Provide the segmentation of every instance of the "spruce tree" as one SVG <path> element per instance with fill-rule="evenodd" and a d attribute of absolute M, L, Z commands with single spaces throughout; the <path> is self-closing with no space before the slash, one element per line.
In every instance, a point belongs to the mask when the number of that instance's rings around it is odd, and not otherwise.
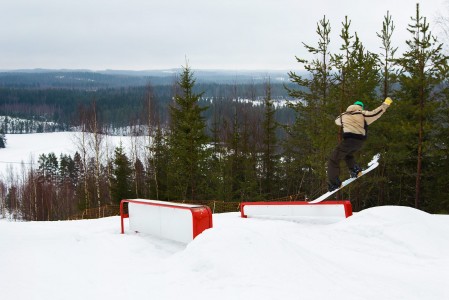
<path fill-rule="evenodd" d="M 258 137 L 257 135 L 259 122 L 255 120 L 255 116 L 250 115 L 248 112 L 244 112 L 241 126 L 242 126 L 240 137 L 241 144 L 240 149 L 240 155 L 239 160 L 234 162 L 235 163 L 241 162 L 241 166 L 236 166 L 239 170 L 239 175 L 242 176 L 237 185 L 239 188 L 236 192 L 239 197 L 240 201 L 253 201 L 260 200 L 262 196 L 260 176 L 259 177 L 258 167 L 260 163 L 258 148 L 257 143 Z"/>
<path fill-rule="evenodd" d="M 134 191 L 135 197 L 140 198 L 145 198 L 147 197 L 145 180 L 146 178 L 145 169 L 143 164 L 139 158 L 136 158 L 135 162 L 134 163 L 134 169 L 133 176 L 132 180 L 134 181 Z"/>
<path fill-rule="evenodd" d="M 263 135 L 262 148 L 262 191 L 264 194 L 264 198 L 269 199 L 279 195 L 279 190 L 277 176 L 278 178 L 278 162 L 279 156 L 277 146 L 278 148 L 278 143 L 276 134 L 277 126 L 275 118 L 275 111 L 271 94 L 271 84 L 269 79 L 265 86 L 264 113 L 264 118 L 262 124 Z"/>
<path fill-rule="evenodd" d="M 220 100 L 216 100 L 214 106 L 211 132 L 212 138 L 211 140 L 212 144 L 212 151 L 207 164 L 209 168 L 208 172 L 207 181 L 208 181 L 206 193 L 213 199 L 217 199 L 226 200 L 230 195 L 225 189 L 225 162 L 226 148 L 224 145 L 222 138 L 224 124 L 223 113 L 221 105 L 216 102 L 220 102 Z"/>
<path fill-rule="evenodd" d="M 238 201 L 242 201 L 242 186 L 245 182 L 244 169 L 244 157 L 242 151 L 243 147 L 241 133 L 242 127 L 239 122 L 236 107 L 233 107 L 234 110 L 233 121 L 230 126 L 226 120 L 224 123 L 224 127 L 228 129 L 226 141 L 226 150 L 224 154 L 223 169 L 223 189 L 225 200 Z"/>
<path fill-rule="evenodd" d="M 119 203 L 123 199 L 135 198 L 132 188 L 133 187 L 132 180 L 132 174 L 131 163 L 128 158 L 125 152 L 122 143 L 115 149 L 114 154 L 112 180 L 111 193 L 113 202 Z"/>
<path fill-rule="evenodd" d="M 202 112 L 206 110 L 206 107 L 200 107 L 199 103 L 202 93 L 197 94 L 194 92 L 195 80 L 192 72 L 187 65 L 183 70 L 177 83 L 178 90 L 174 98 L 174 104 L 170 105 L 170 131 L 168 139 L 168 143 L 170 156 L 169 167 L 169 190 L 171 199 L 183 200 L 187 199 L 192 200 L 200 197 L 204 197 L 206 164 L 209 151 L 206 147 L 209 140 L 205 132 L 205 122 L 202 116 Z"/>
<path fill-rule="evenodd" d="M 150 197 L 153 199 L 167 200 L 167 176 L 168 154 L 168 148 L 164 134 L 160 124 L 158 124 L 155 133 L 154 140 L 149 149 L 151 154 L 149 158 L 150 162 L 149 161 L 150 170 L 147 172 L 150 189 Z"/>

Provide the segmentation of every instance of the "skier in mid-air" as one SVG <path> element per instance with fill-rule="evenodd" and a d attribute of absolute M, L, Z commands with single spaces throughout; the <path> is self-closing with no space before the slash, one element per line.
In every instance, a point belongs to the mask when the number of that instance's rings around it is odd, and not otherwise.
<path fill-rule="evenodd" d="M 367 137 L 367 132 L 368 126 L 380 117 L 393 102 L 388 96 L 381 105 L 372 111 L 368 111 L 364 110 L 364 105 L 362 101 L 357 101 L 352 105 L 349 106 L 346 111 L 338 116 L 335 121 L 337 125 L 342 127 L 343 133 L 343 139 L 339 145 L 334 150 L 329 158 L 327 167 L 328 183 L 328 191 L 330 192 L 339 188 L 342 183 L 339 178 L 340 172 L 340 161 L 344 159 L 349 170 L 351 179 L 352 178 L 358 177 L 362 171 L 362 170 L 357 164 L 354 158 L 354 155 L 362 146 Z"/>

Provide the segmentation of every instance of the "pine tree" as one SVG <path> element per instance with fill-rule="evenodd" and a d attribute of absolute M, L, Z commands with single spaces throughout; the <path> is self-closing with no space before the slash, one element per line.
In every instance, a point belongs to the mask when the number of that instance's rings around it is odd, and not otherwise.
<path fill-rule="evenodd" d="M 329 51 L 331 26 L 325 15 L 317 25 L 318 42 L 317 46 L 304 45 L 308 52 L 316 57 L 311 60 L 296 58 L 299 63 L 303 65 L 308 74 L 304 77 L 291 72 L 289 74 L 290 80 L 298 86 L 294 89 L 288 89 L 289 95 L 299 100 L 297 104 L 291 106 L 296 112 L 295 122 L 287 128 L 289 146 L 284 144 L 284 149 L 289 149 L 288 157 L 294 161 L 297 168 L 296 172 L 289 172 L 293 177 L 297 187 L 293 189 L 300 193 L 304 192 L 309 195 L 320 189 L 325 176 L 325 164 L 327 156 L 334 144 L 335 138 L 334 132 L 330 129 L 334 127 L 333 123 L 335 112 L 334 108 L 335 97 L 330 94 L 334 85 L 332 76 L 331 55 Z M 307 184 L 301 185 L 303 177 L 307 179 Z"/>
<path fill-rule="evenodd" d="M 337 100 L 333 108 L 333 116 L 332 125 L 334 129 L 334 134 L 340 142 L 342 138 L 342 128 L 334 126 L 334 122 L 335 117 L 344 112 L 348 106 L 359 100 L 365 104 L 366 109 L 370 107 L 377 107 L 379 104 L 376 93 L 379 82 L 379 77 L 378 56 L 366 50 L 357 33 L 351 33 L 351 23 L 346 16 L 340 33 L 341 43 L 340 52 L 333 55 L 331 61 L 334 71 L 333 75 L 334 79 L 331 92 Z M 337 193 L 337 198 L 348 197 L 340 194 L 349 192 L 352 196 L 353 194 L 357 200 L 353 205 L 355 210 L 362 209 L 364 204 L 368 203 L 364 197 L 371 195 L 362 192 L 360 182 L 357 182 L 349 188 Z M 360 165 L 366 164 L 372 157 L 372 153 L 368 151 L 358 152 L 359 157 L 355 158 Z M 364 186 L 363 189 L 369 189 L 370 187 Z M 333 147 L 338 143 L 335 140 Z M 343 177 L 349 176 L 342 173 Z M 371 149 L 367 145 L 366 149 Z M 372 177 L 374 184 L 375 179 Z"/>
<path fill-rule="evenodd" d="M 203 196 L 204 191 L 206 164 L 209 152 L 206 148 L 208 138 L 205 132 L 205 122 L 201 114 L 208 108 L 198 106 L 202 93 L 196 94 L 193 90 L 195 83 L 192 71 L 187 65 L 183 70 L 177 84 L 179 89 L 174 98 L 174 104 L 170 105 L 170 115 L 171 121 L 168 142 L 170 157 L 169 166 L 170 198 L 175 199 L 196 199 Z"/>
<path fill-rule="evenodd" d="M 366 182 L 372 181 L 373 183 L 368 189 L 375 189 L 370 195 L 373 195 L 371 205 L 384 205 L 388 200 L 388 189 L 392 188 L 391 178 L 393 178 L 395 170 L 397 166 L 394 157 L 397 153 L 389 149 L 394 142 L 396 133 L 395 124 L 399 116 L 394 116 L 396 113 L 396 109 L 390 109 L 388 113 L 382 116 L 382 120 L 369 129 L 370 135 L 364 152 L 368 154 L 368 157 L 375 154 L 380 153 L 382 158 L 379 166 L 374 174 Z M 397 72 L 394 65 L 395 54 L 398 48 L 393 46 L 392 38 L 395 28 L 392 18 L 388 10 L 382 24 L 382 30 L 377 35 L 381 42 L 381 51 L 378 57 L 378 63 L 380 83 L 380 91 L 381 99 L 388 97 L 395 99 L 394 88 L 397 81 Z M 375 103 L 374 108 L 379 104 Z"/>
<path fill-rule="evenodd" d="M 57 158 L 55 154 L 52 152 L 47 155 L 45 154 L 41 154 L 38 159 L 38 163 L 39 165 L 38 167 L 40 175 L 42 180 L 51 183 L 57 183 L 58 179 L 59 171 L 59 163 Z"/>
<path fill-rule="evenodd" d="M 409 174 L 415 174 L 415 185 L 414 206 L 420 209 L 422 200 L 423 175 L 425 175 L 425 169 L 423 169 L 423 163 L 430 163 L 429 151 L 434 145 L 430 135 L 435 124 L 434 120 L 435 112 L 439 103 L 440 93 L 436 88 L 445 80 L 448 73 L 448 66 L 447 62 L 448 56 L 442 54 L 442 49 L 443 45 L 439 43 L 429 30 L 429 24 L 426 18 L 421 16 L 419 8 L 419 3 L 416 6 L 416 14 L 408 28 L 412 38 L 406 41 L 408 49 L 401 58 L 396 61 L 401 70 L 399 77 L 399 81 L 401 85 L 401 90 L 398 95 L 401 101 L 398 107 L 405 117 L 401 126 L 403 136 L 409 137 L 407 139 L 414 142 L 408 143 L 410 151 L 410 157 L 416 157 L 416 169 Z"/>
<path fill-rule="evenodd" d="M 384 18 L 382 26 L 382 31 L 376 35 L 381 39 L 382 44 L 381 49 L 384 51 L 380 54 L 383 59 L 379 59 L 380 69 L 381 67 L 382 89 L 382 96 L 385 100 L 385 98 L 391 95 L 392 87 L 396 80 L 396 75 L 393 68 L 394 62 L 394 56 L 398 48 L 392 45 L 392 36 L 395 29 L 394 23 L 391 16 L 387 10 L 387 14 Z"/>
<path fill-rule="evenodd" d="M 350 29 L 351 22 L 345 17 L 340 35 L 342 42 L 340 54 L 332 54 L 331 63 L 335 71 L 334 76 L 333 95 L 337 96 L 339 102 L 336 108 L 338 109 L 337 114 L 345 111 L 348 106 L 358 100 L 363 101 L 366 105 L 370 105 L 373 100 L 379 101 L 376 98 L 376 90 L 379 80 L 378 56 L 366 50 L 359 38 L 357 33 L 351 34 Z"/>

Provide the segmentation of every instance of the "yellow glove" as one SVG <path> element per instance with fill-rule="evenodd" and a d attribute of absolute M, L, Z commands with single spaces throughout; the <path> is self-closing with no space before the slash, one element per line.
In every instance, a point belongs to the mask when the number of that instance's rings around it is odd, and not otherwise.
<path fill-rule="evenodd" d="M 389 97 L 387 97 L 384 101 L 384 103 L 390 106 L 392 104 L 393 100 Z"/>

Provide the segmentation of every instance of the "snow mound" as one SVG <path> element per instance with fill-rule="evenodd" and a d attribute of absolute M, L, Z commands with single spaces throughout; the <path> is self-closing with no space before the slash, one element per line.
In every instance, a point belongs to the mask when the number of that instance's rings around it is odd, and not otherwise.
<path fill-rule="evenodd" d="M 439 257 L 445 254 L 443 249 L 448 249 L 449 245 L 449 227 L 443 225 L 441 219 L 435 216 L 413 208 L 397 206 L 384 206 L 367 209 L 355 214 L 351 217 L 335 226 L 337 231 L 350 235 L 352 238 L 357 239 L 359 244 L 364 244 L 369 246 L 382 241 L 381 245 L 384 251 L 396 251 L 403 254 L 408 253 L 414 256 L 419 256 L 431 258 Z M 374 251 L 380 251 L 379 246 L 377 246 Z"/>
<path fill-rule="evenodd" d="M 414 209 L 402 207 L 378 207 L 363 211 L 345 220 L 322 224 L 296 221 L 295 222 L 253 218 L 243 219 L 236 213 L 214 215 L 214 228 L 205 231 L 187 246 L 145 235 L 130 232 L 120 235 L 120 217 L 83 221 L 45 222 L 11 222 L 0 220 L 0 287 L 3 299 L 109 299 L 212 299 L 216 300 L 239 299 L 307 299 L 360 300 L 399 299 L 416 300 L 427 299 L 438 300 L 449 299 L 449 291 L 446 287 L 449 274 L 449 217 L 430 215 Z"/>

